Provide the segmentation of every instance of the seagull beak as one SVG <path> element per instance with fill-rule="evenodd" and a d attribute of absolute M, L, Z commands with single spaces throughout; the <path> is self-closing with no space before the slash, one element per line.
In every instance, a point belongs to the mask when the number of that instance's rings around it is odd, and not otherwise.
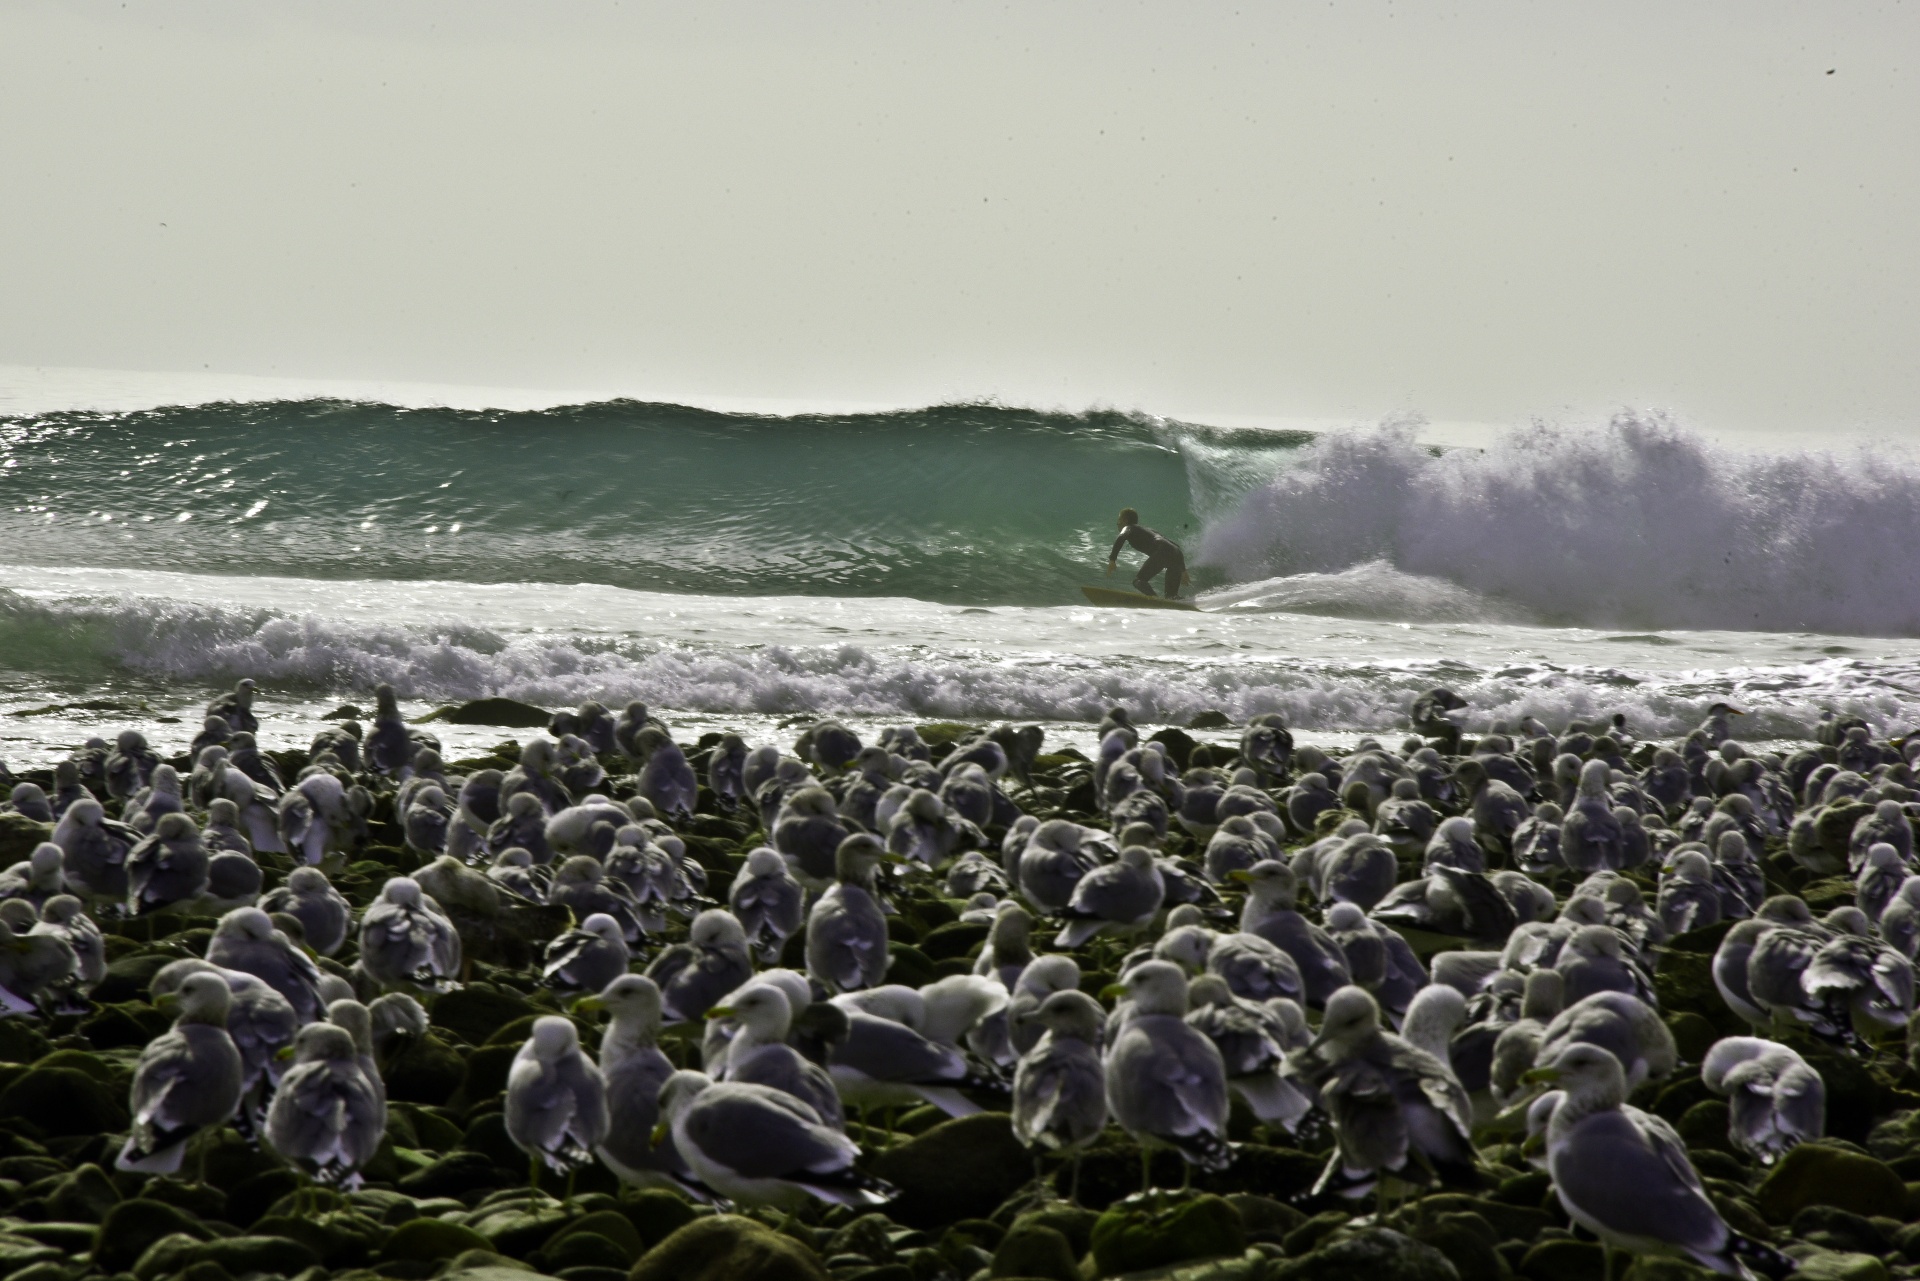
<path fill-rule="evenodd" d="M 584 1013 L 592 1013 L 604 1011 L 606 1006 L 599 996 L 589 995 L 578 998 L 570 1006 L 570 1011 L 577 1014 Z"/>
<path fill-rule="evenodd" d="M 1537 1156 L 1545 1151 L 1546 1141 L 1544 1134 L 1534 1134 L 1528 1136 L 1523 1142 L 1521 1148 L 1523 1157 Z"/>
<path fill-rule="evenodd" d="M 280 1047 L 276 1052 L 274 1056 L 276 1060 L 281 1061 L 291 1060 L 294 1056 L 294 1048 L 290 1045 Z"/>
<path fill-rule="evenodd" d="M 666 1141 L 670 1133 L 670 1127 L 664 1121 L 655 1126 L 651 1133 L 650 1140 L 650 1145 L 656 1148 Z"/>
<path fill-rule="evenodd" d="M 706 1013 L 704 1017 L 709 1020 L 737 1017 L 737 1011 L 734 1007 L 721 1005 L 710 1008 Z"/>
<path fill-rule="evenodd" d="M 1254 880 L 1249 871 L 1242 869 L 1235 869 L 1228 872 L 1228 879 L 1244 884 L 1249 884 Z"/>
<path fill-rule="evenodd" d="M 1728 710 L 1730 715 L 1739 716 L 1743 716 L 1747 714 L 1744 711 L 1740 709 L 1729 708 Z"/>
<path fill-rule="evenodd" d="M 177 993 L 168 993 L 154 1000 L 154 1005 L 157 1011 L 169 1015 L 176 1014 L 181 1003 Z"/>
<path fill-rule="evenodd" d="M 1127 990 L 1125 983 L 1113 983 L 1102 989 L 1099 995 L 1102 1000 L 1113 1000 L 1126 996 Z"/>
<path fill-rule="evenodd" d="M 1561 1073 L 1559 1069 L 1549 1066 L 1542 1066 L 1530 1070 L 1521 1076 L 1522 1081 L 1533 1084 L 1548 1084 L 1558 1082 L 1561 1078 Z"/>

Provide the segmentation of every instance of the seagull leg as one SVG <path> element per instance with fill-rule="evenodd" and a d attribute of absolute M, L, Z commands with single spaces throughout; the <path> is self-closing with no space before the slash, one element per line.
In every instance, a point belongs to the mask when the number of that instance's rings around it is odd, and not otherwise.
<path fill-rule="evenodd" d="M 571 1202 L 574 1192 L 577 1175 L 577 1167 L 569 1167 L 566 1188 L 562 1204 L 563 1211 L 569 1213 L 571 1209 Z"/>
<path fill-rule="evenodd" d="M 530 1156 L 530 1188 L 537 1197 L 540 1191 L 539 1181 L 540 1165 L 540 1159 L 537 1153 Z"/>
<path fill-rule="evenodd" d="M 1150 1166 L 1151 1156 L 1150 1151 L 1143 1143 L 1140 1148 L 1141 1158 L 1142 1183 L 1141 1188 L 1143 1196 L 1150 1192 L 1152 1187 Z"/>
<path fill-rule="evenodd" d="M 1081 1164 L 1081 1155 L 1076 1152 L 1073 1158 L 1069 1198 L 1070 1203 L 1079 1206 L 1078 1193 Z"/>

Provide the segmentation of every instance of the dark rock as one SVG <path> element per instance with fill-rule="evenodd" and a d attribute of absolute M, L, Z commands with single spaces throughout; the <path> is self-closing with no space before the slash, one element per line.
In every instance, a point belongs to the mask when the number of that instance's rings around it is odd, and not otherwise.
<path fill-rule="evenodd" d="M 1491 1225 L 1499 1240 L 1529 1240 L 1554 1223 L 1553 1217 L 1537 1208 L 1546 1193 L 1546 1176 L 1542 1173 L 1539 1192 L 1531 1198 L 1533 1204 L 1510 1204 L 1503 1200 L 1484 1198 L 1455 1193 L 1441 1193 L 1422 1198 L 1420 1205 L 1424 1214 L 1472 1214 Z"/>
<path fill-rule="evenodd" d="M 1416 1239 L 1438 1250 L 1453 1266 L 1462 1281 L 1501 1281 L 1506 1271 L 1496 1250 L 1498 1237 L 1487 1221 L 1474 1214 L 1441 1214 L 1415 1228 L 1412 1234 Z"/>
<path fill-rule="evenodd" d="M 49 1211 L 56 1219 L 97 1224 L 121 1201 L 119 1192 L 104 1171 L 96 1164 L 86 1163 L 74 1170 L 47 1197 Z"/>
<path fill-rule="evenodd" d="M 497 1166 L 504 1169 L 512 1169 L 526 1165 L 526 1156 L 513 1142 L 507 1132 L 504 1113 L 492 1112 L 477 1117 L 468 1127 L 460 1144 L 463 1149 L 484 1154 Z"/>
<path fill-rule="evenodd" d="M 1819 1252 L 1801 1260 L 1794 1276 L 1800 1281 L 1889 1281 L 1890 1275 L 1885 1263 L 1869 1254 L 1842 1252 Z"/>
<path fill-rule="evenodd" d="M 251 1225 L 282 1199 L 300 1189 L 301 1183 L 299 1176 L 285 1167 L 263 1171 L 238 1181 L 231 1185 L 227 1200 L 226 1217 L 228 1221 L 241 1226 Z"/>
<path fill-rule="evenodd" d="M 102 1050 L 126 1047 L 143 1047 L 170 1028 L 172 1022 L 164 1014 L 141 1001 L 131 999 L 121 1003 L 103 1006 L 79 1024 L 75 1031 L 96 1048 Z"/>
<path fill-rule="evenodd" d="M 1244 1228 L 1238 1213 L 1222 1198 L 1205 1194 L 1167 1203 L 1156 1197 L 1114 1205 L 1101 1215 L 1092 1232 L 1090 1253 L 1101 1276 L 1156 1267 L 1195 1259 L 1238 1254 L 1245 1248 Z"/>
<path fill-rule="evenodd" d="M 156 1241 L 131 1269 L 139 1281 L 149 1281 L 175 1273 L 202 1262 L 215 1262 L 235 1276 L 251 1273 L 266 1273 L 290 1276 L 320 1263 L 318 1255 L 304 1244 L 283 1237 L 263 1236 L 241 1236 L 203 1241 L 184 1234 L 175 1234 Z"/>
<path fill-rule="evenodd" d="M 1889 1236 L 1867 1217 L 1824 1205 L 1811 1205 L 1794 1214 L 1790 1230 L 1795 1239 L 1804 1239 L 1827 1250 L 1860 1252 L 1879 1255 L 1888 1253 L 1894 1248 Z"/>
<path fill-rule="evenodd" d="M 539 1013 L 531 1003 L 517 993 L 488 984 L 474 983 L 437 998 L 431 1012 L 431 1023 L 435 1028 L 449 1031 L 472 1045 L 482 1045 L 501 1027 L 527 1015 Z"/>
<path fill-rule="evenodd" d="M 304 1244 L 318 1255 L 326 1267 L 336 1269 L 359 1266 L 368 1262 L 381 1247 L 390 1232 L 373 1220 L 349 1210 L 334 1210 L 320 1214 L 295 1216 L 284 1213 L 271 1213 L 253 1224 L 253 1235 L 284 1237 Z"/>
<path fill-rule="evenodd" d="M 1690 1011 L 1684 1011 L 1667 1016 L 1666 1023 L 1673 1036 L 1678 1050 L 1684 1061 L 1697 1063 L 1703 1059 L 1708 1049 L 1723 1035 L 1720 1029 L 1700 1014 Z"/>
<path fill-rule="evenodd" d="M 796 1242 L 751 1219 L 733 1215 L 715 1215 L 685 1225 L 647 1252 L 634 1266 L 629 1281 L 829 1281 L 829 1275 L 816 1256 Z"/>
<path fill-rule="evenodd" d="M 1028 1220 L 1017 1224 L 1001 1241 L 994 1253 L 990 1276 L 997 1278 L 1047 1278 L 1053 1281 L 1080 1281 L 1077 1260 L 1068 1238 L 1057 1230 Z"/>
<path fill-rule="evenodd" d="M 872 1161 L 874 1174 L 899 1186 L 902 1195 L 888 1207 L 889 1217 L 907 1225 L 924 1229 L 970 1217 L 985 1217 L 1031 1178 L 1031 1160 L 1012 1132 L 1010 1117 L 1006 1113 L 989 1112 L 951 1120 L 882 1153 Z"/>
<path fill-rule="evenodd" d="M 600 1210 L 581 1216 L 564 1227 L 542 1247 L 551 1269 L 558 1271 L 562 1265 L 555 1262 L 555 1250 L 560 1242 L 577 1234 L 593 1234 L 624 1251 L 624 1260 L 618 1266 L 627 1268 L 644 1253 L 645 1247 L 641 1235 L 626 1216 L 614 1210 Z"/>
<path fill-rule="evenodd" d="M 59 1265 L 69 1253 L 60 1247 L 42 1243 L 23 1236 L 0 1232 L 0 1275 L 9 1275 L 28 1268 L 48 1264 Z"/>
<path fill-rule="evenodd" d="M 0 867 L 27 860 L 36 846 L 49 839 L 53 829 L 51 824 L 40 823 L 19 812 L 0 813 Z"/>
<path fill-rule="evenodd" d="M 1306 1223 L 1308 1216 L 1301 1210 L 1268 1197 L 1250 1193 L 1233 1193 L 1225 1198 L 1240 1216 L 1247 1240 L 1282 1243 L 1288 1235 Z"/>
<path fill-rule="evenodd" d="M 415 1197 L 456 1197 L 469 1192 L 511 1184 L 517 1178 L 525 1180 L 524 1170 L 517 1176 L 502 1170 L 484 1154 L 468 1151 L 455 1151 L 437 1160 L 427 1167 L 401 1178 L 396 1185 L 400 1191 Z"/>
<path fill-rule="evenodd" d="M 644 1243 L 657 1244 L 696 1219 L 700 1212 L 685 1198 L 665 1189 L 652 1188 L 643 1190 L 624 1203 L 624 1212 L 635 1227 Z"/>
<path fill-rule="evenodd" d="M 1286 1253 L 1291 1256 L 1303 1255 L 1314 1249 L 1323 1241 L 1345 1227 L 1351 1217 L 1343 1211 L 1329 1210 L 1314 1215 L 1284 1237 L 1282 1244 Z"/>
<path fill-rule="evenodd" d="M 540 1250 L 537 1257 L 543 1270 L 550 1273 L 563 1274 L 574 1268 L 612 1268 L 623 1274 L 635 1262 L 635 1252 L 624 1247 L 597 1232 L 577 1230 L 552 1241 Z"/>
<path fill-rule="evenodd" d="M 1695 1104 L 1684 1113 L 1675 1124 L 1675 1128 L 1690 1149 L 1715 1149 L 1730 1153 L 1734 1151 L 1728 1132 L 1730 1113 L 1728 1103 L 1719 1099 L 1710 1099 Z"/>
<path fill-rule="evenodd" d="M 1769 1172 L 1756 1191 L 1755 1204 L 1769 1222 L 1786 1223 L 1809 1205 L 1827 1205 L 1865 1216 L 1906 1217 L 1907 1193 L 1905 1184 L 1891 1168 L 1875 1158 L 1823 1143 L 1805 1143 L 1793 1149 Z"/>
<path fill-rule="evenodd" d="M 1720 1274 L 1694 1264 L 1687 1260 L 1658 1256 L 1642 1256 L 1635 1259 L 1622 1275 L 1623 1281 L 1714 1281 Z"/>
<path fill-rule="evenodd" d="M 1353 1281 L 1356 1277 L 1370 1281 L 1458 1281 L 1457 1271 L 1445 1255 L 1433 1247 L 1390 1229 L 1374 1227 L 1342 1236 L 1297 1259 L 1289 1259 L 1271 1272 L 1272 1281 Z"/>
<path fill-rule="evenodd" d="M 1225 713 L 1215 709 L 1208 709 L 1199 713 L 1189 720 L 1186 727 L 1191 730 L 1213 730 L 1230 728 L 1234 723 Z"/>
<path fill-rule="evenodd" d="M 991 928 L 986 922 L 954 922 L 937 926 L 921 940 L 920 946 L 927 956 L 936 960 L 943 960 L 964 957 L 986 938 Z"/>
<path fill-rule="evenodd" d="M 200 1221 L 162 1202 L 137 1197 L 119 1203 L 108 1211 L 94 1240 L 94 1265 L 106 1272 L 129 1271 L 146 1249 L 160 1239 L 181 1233 L 187 1237 L 205 1237 L 207 1231 Z"/>
<path fill-rule="evenodd" d="M 390 1101 L 442 1106 L 454 1095 L 465 1078 L 466 1064 L 458 1054 L 436 1035 L 430 1032 L 424 1036 L 413 1039 L 399 1049 L 387 1065 L 385 1075 Z"/>
<path fill-rule="evenodd" d="M 570 1215 L 561 1209 L 558 1202 L 542 1200 L 538 1202 L 519 1201 L 500 1204 L 487 1213 L 477 1216 L 469 1225 L 489 1241 L 495 1251 L 519 1259 L 541 1245 L 569 1220 Z"/>
<path fill-rule="evenodd" d="M 152 978 L 164 966 L 179 958 L 162 952 L 141 951 L 112 961 L 108 966 L 106 976 L 91 994 L 92 1000 L 101 1005 L 143 1000 L 148 996 Z"/>
<path fill-rule="evenodd" d="M 51 1052 L 51 1042 L 33 1026 L 20 1018 L 7 1018 L 0 1021 L 0 1063 L 31 1064 Z"/>
<path fill-rule="evenodd" d="M 381 1260 L 405 1260 L 434 1261 L 454 1258 L 468 1250 L 491 1250 L 487 1239 L 468 1227 L 440 1219 L 420 1218 L 403 1224 L 394 1229 L 380 1249 Z"/>
<path fill-rule="evenodd" d="M 186 1182 L 176 1177 L 162 1177 L 149 1180 L 141 1190 L 141 1195 L 149 1199 L 163 1202 L 200 1219 L 231 1219 L 227 1196 L 217 1188 L 203 1184 Z"/>
<path fill-rule="evenodd" d="M 453 724 L 495 726 L 509 728 L 546 729 L 553 715 L 544 709 L 521 701 L 503 697 L 488 697 L 439 708 L 416 719 L 415 723 L 442 722 Z"/>
<path fill-rule="evenodd" d="M 468 1055 L 461 1085 L 446 1105 L 452 1110 L 465 1111 L 490 1102 L 503 1093 L 511 1066 L 519 1047 L 512 1045 L 481 1046 Z"/>
<path fill-rule="evenodd" d="M 91 1075 L 69 1067 L 31 1068 L 0 1092 L 0 1117 L 30 1119 L 43 1133 L 55 1135 L 91 1135 L 124 1129 L 129 1122 L 121 1099 Z"/>
<path fill-rule="evenodd" d="M 1048 1227 L 1062 1234 L 1067 1240 L 1076 1257 L 1086 1254 L 1090 1248 L 1092 1231 L 1100 1216 L 1094 1212 L 1071 1204 L 1055 1203 L 1018 1216 L 1009 1230 L 1009 1234 L 1024 1224 Z"/>
<path fill-rule="evenodd" d="M 1543 1241 L 1528 1250 L 1516 1271 L 1528 1281 L 1603 1281 L 1605 1266 L 1602 1248 L 1596 1244 L 1562 1238 Z"/>

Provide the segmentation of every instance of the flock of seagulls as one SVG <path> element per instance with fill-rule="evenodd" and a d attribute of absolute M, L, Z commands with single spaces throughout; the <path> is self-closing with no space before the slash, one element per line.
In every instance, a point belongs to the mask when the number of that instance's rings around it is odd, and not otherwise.
<path fill-rule="evenodd" d="M 1040 729 L 1003 726 L 933 746 L 902 725 L 867 743 L 832 719 L 809 727 L 790 754 L 724 734 L 689 756 L 645 706 L 583 705 L 522 746 L 513 767 L 451 772 L 430 734 L 405 722 L 384 685 L 370 722 L 323 730 L 292 777 L 258 744 L 253 682 L 213 701 L 184 770 L 162 760 L 137 730 L 89 743 L 54 770 L 54 786 L 13 785 L 9 808 L 50 829 L 29 859 L 0 873 L 0 1002 L 23 1017 L 75 1008 L 106 971 L 99 922 L 183 911 L 220 917 L 204 955 L 163 968 L 152 990 L 177 1021 L 140 1056 L 121 1168 L 176 1172 L 195 1138 L 232 1124 L 323 1185 L 353 1187 L 386 1128 L 379 1042 L 429 1027 L 435 1000 L 469 975 L 463 940 L 503 900 L 565 906 L 570 921 L 534 962 L 556 1002 L 515 1055 L 504 1094 L 506 1127 L 537 1181 L 599 1162 L 625 1182 L 745 1205 L 885 1205 L 895 1191 L 860 1168 L 871 1114 L 930 1104 L 954 1116 L 1005 1110 L 1016 1137 L 1078 1192 L 1079 1157 L 1116 1126 L 1141 1149 L 1177 1152 L 1189 1173 L 1228 1167 L 1233 1099 L 1276 1134 L 1332 1140 L 1314 1195 L 1388 1206 L 1436 1187 L 1473 1186 L 1488 1133 L 1522 1134 L 1569 1216 L 1612 1250 L 1676 1255 L 1725 1274 L 1782 1273 L 1792 1262 L 1726 1224 L 1671 1126 L 1627 1101 L 1635 1089 L 1689 1070 L 1729 1103 L 1731 1144 L 1764 1164 L 1825 1132 L 1825 1083 L 1789 1042 L 1809 1038 L 1866 1057 L 1910 1026 L 1920 914 L 1910 762 L 1920 745 L 1877 742 L 1857 719 L 1823 722 L 1819 743 L 1784 756 L 1743 748 L 1721 703 L 1677 746 L 1635 742 L 1622 719 L 1552 732 L 1531 718 L 1465 735 L 1465 699 L 1439 688 L 1413 701 L 1404 742 L 1365 739 L 1343 756 L 1296 744 L 1278 716 L 1254 717 L 1233 745 L 1141 733 L 1121 708 L 1102 722 L 1097 757 L 1043 753 Z M 1751 1029 L 1684 1065 L 1660 1008 L 1655 977 L 1669 942 L 1719 928 L 1711 974 L 1726 1007 Z M 971 965 L 919 986 L 890 982 L 896 897 L 917 886 L 986 930 Z M 421 864 L 357 913 L 328 878 L 380 824 Z M 1802 898 L 1769 891 L 1769 856 L 1856 882 L 1855 901 L 1817 917 Z M 695 813 L 730 815 L 751 835 L 723 872 L 688 853 Z M 596 1052 L 580 1036 L 605 1016 Z"/>

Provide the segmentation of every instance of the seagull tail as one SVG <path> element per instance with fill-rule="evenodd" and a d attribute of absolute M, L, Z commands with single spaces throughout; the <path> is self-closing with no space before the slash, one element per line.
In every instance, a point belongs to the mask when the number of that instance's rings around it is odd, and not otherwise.
<path fill-rule="evenodd" d="M 886 1181 L 849 1167 L 821 1174 L 810 1174 L 803 1180 L 795 1180 L 820 1199 L 843 1205 L 880 1205 L 895 1199 L 899 1194 L 899 1189 Z"/>
<path fill-rule="evenodd" d="M 1761 1241 L 1736 1233 L 1730 1233 L 1729 1243 L 1722 1257 L 1735 1263 L 1743 1275 L 1751 1276 L 1755 1274 L 1769 1278 L 1785 1278 L 1799 1266 L 1795 1260 Z"/>
<path fill-rule="evenodd" d="M 1187 1162 L 1206 1170 L 1215 1171 L 1227 1169 L 1234 1159 L 1234 1151 L 1224 1136 L 1212 1131 L 1201 1131 L 1194 1134 L 1164 1136 L 1165 1141 L 1175 1147 Z"/>

